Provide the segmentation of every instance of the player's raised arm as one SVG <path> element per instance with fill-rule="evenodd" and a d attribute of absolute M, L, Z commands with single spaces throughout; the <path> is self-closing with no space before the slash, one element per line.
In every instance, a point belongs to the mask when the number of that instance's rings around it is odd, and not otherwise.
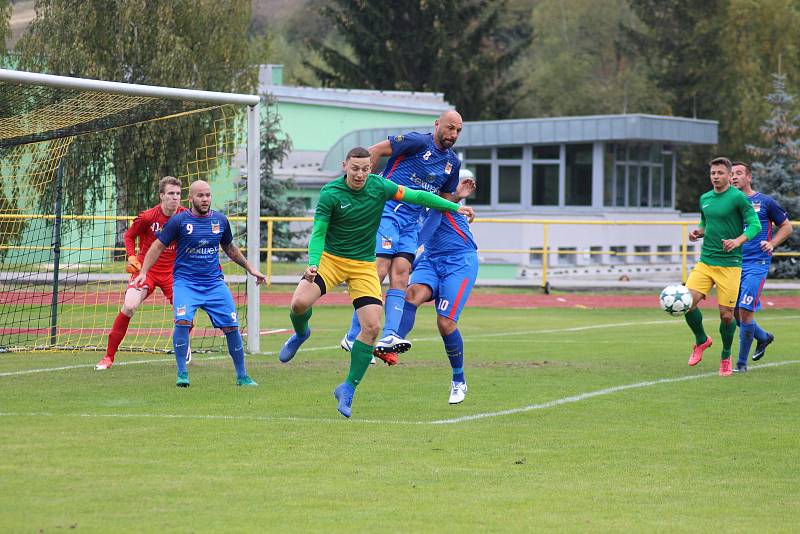
<path fill-rule="evenodd" d="M 383 157 L 390 157 L 393 153 L 391 144 L 389 140 L 386 139 L 371 146 L 367 149 L 370 155 L 371 170 L 372 169 L 377 172 L 378 165 Z"/>

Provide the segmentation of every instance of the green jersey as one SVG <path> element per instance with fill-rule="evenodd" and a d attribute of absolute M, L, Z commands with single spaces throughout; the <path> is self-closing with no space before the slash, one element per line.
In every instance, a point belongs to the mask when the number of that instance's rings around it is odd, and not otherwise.
<path fill-rule="evenodd" d="M 459 205 L 425 191 L 408 189 L 378 175 L 370 174 L 361 190 L 354 190 L 347 185 L 345 176 L 339 177 L 322 187 L 314 218 L 314 226 L 309 244 L 309 265 L 318 266 L 322 250 L 333 255 L 353 260 L 375 261 L 376 236 L 386 200 L 393 199 L 440 210 L 458 211 Z"/>
<path fill-rule="evenodd" d="M 699 226 L 704 229 L 704 238 L 702 246 L 700 261 L 708 265 L 728 267 L 742 267 L 742 250 L 740 246 L 729 252 L 724 251 L 722 241 L 739 237 L 746 225 L 745 235 L 751 239 L 760 232 L 761 226 L 758 217 L 746 195 L 734 187 L 730 186 L 724 191 L 718 194 L 713 189 L 700 196 L 701 221 Z"/>
<path fill-rule="evenodd" d="M 315 222 L 320 221 L 328 223 L 327 232 L 325 236 L 324 251 L 337 256 L 355 260 L 375 261 L 375 238 L 385 203 L 397 194 L 398 185 L 377 175 L 370 174 L 361 190 L 353 190 L 345 183 L 345 175 L 335 179 L 322 187 L 314 218 Z"/>

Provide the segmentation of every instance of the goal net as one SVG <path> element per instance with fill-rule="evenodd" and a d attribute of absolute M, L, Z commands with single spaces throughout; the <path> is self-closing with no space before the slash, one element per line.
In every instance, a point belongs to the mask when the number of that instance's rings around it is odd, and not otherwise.
<path fill-rule="evenodd" d="M 230 218 L 235 241 L 254 264 L 258 264 L 259 165 L 257 96 L 163 88 L 0 70 L 0 350 L 105 350 L 108 332 L 121 306 L 130 276 L 125 272 L 126 256 L 123 234 L 138 213 L 159 204 L 158 183 L 162 176 L 172 175 L 181 180 L 185 207 L 188 184 L 200 179 L 210 182 L 213 194 L 212 207 Z M 136 311 L 120 350 L 171 351 L 172 308 L 158 289 Z M 258 293 L 254 283 L 222 253 L 220 260 L 235 299 L 249 350 L 258 351 Z M 226 338 L 213 328 L 204 312 L 199 312 L 192 335 L 193 351 L 224 349 Z"/>

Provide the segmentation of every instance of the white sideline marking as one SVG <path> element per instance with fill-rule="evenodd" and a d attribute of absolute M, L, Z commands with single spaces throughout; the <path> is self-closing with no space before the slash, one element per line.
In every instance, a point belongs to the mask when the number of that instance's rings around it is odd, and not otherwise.
<path fill-rule="evenodd" d="M 670 378 L 664 378 L 655 380 L 617 386 L 580 394 L 538 404 L 534 404 L 518 408 L 470 415 L 454 418 L 430 421 L 429 424 L 452 424 L 480 419 L 510 415 L 549 408 L 561 405 L 574 403 L 595 397 L 607 395 L 621 391 L 636 389 L 662 384 L 680 382 L 716 376 L 719 372 L 710 372 L 701 374 Z M 800 363 L 800 360 L 786 360 L 788 361 L 773 362 L 750 366 L 749 371 L 763 368 L 776 367 Z"/>
<path fill-rule="evenodd" d="M 658 320 L 638 322 L 611 323 L 555 329 L 534 330 L 500 333 L 475 334 L 464 336 L 467 340 L 471 339 L 536 334 L 545 334 L 582 331 L 599 329 L 625 327 L 642 325 L 663 324 L 684 324 L 668 318 L 667 320 Z M 94 368 L 95 364 L 80 364 L 76 365 L 8 372 L 0 373 L 0 378 L 8 376 L 16 376 L 39 373 L 88 368 Z M 174 361 L 174 357 L 168 358 L 128 361 L 115 363 L 114 366 L 137 365 L 142 364 L 170 362 Z M 297 352 L 308 352 L 340 349 L 340 345 L 308 348 L 302 348 Z M 229 358 L 229 355 L 203 357 L 195 356 L 199 362 Z M 780 322 L 786 320 L 800 319 L 799 315 L 775 318 L 770 322 Z M 431 337 L 427 338 L 413 338 L 413 342 L 426 342 L 440 340 L 440 337 Z M 275 351 L 257 353 L 261 356 L 267 356 L 278 355 Z"/>
<path fill-rule="evenodd" d="M 656 385 L 694 380 L 716 376 L 716 371 L 700 374 L 670 378 L 666 378 L 617 386 L 557 399 L 543 403 L 505 410 L 475 414 L 455 418 L 427 421 L 381 420 L 351 420 L 355 423 L 374 424 L 423 425 L 446 425 L 535 411 L 583 401 L 591 398 L 608 395 L 621 391 L 644 388 Z M 342 418 L 319 418 L 215 415 L 177 414 L 108 414 L 74 413 L 57 414 L 50 412 L 0 412 L 0 417 L 70 417 L 93 418 L 138 418 L 161 419 L 186 419 L 236 421 L 245 420 L 250 421 L 277 422 L 286 421 L 332 423 L 341 422 Z M 788 361 L 772 362 L 751 366 L 749 372 L 763 368 L 770 368 L 800 363 L 800 360 L 786 360 Z"/>

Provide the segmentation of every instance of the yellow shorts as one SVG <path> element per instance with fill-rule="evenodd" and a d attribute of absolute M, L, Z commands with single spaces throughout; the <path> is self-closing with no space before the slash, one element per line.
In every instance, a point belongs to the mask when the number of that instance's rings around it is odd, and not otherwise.
<path fill-rule="evenodd" d="M 350 298 L 354 301 L 361 297 L 373 297 L 382 302 L 382 292 L 375 262 L 354 260 L 336 256 L 323 251 L 318 268 L 318 275 L 322 277 L 328 291 L 343 282 L 347 284 Z"/>
<path fill-rule="evenodd" d="M 716 284 L 718 302 L 720 306 L 735 307 L 738 298 L 741 275 L 741 267 L 733 267 L 711 266 L 698 261 L 692 270 L 686 283 L 686 287 L 699 292 L 706 296 L 708 296 L 712 287 Z"/>

